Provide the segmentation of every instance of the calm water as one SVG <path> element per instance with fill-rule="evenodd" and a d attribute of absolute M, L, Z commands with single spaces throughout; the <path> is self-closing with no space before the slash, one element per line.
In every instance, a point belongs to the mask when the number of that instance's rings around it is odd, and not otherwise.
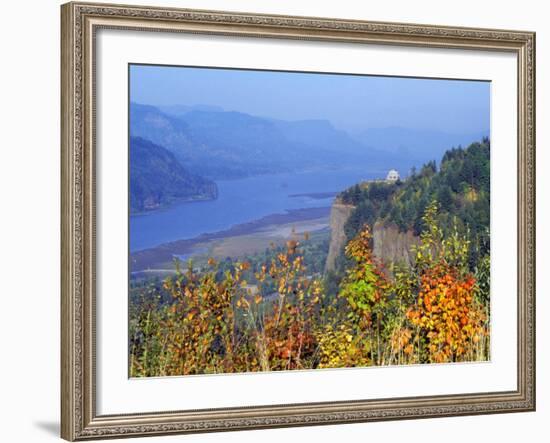
<path fill-rule="evenodd" d="M 271 214 L 282 213 L 289 209 L 295 209 L 330 206 L 333 198 L 317 199 L 305 196 L 297 197 L 289 197 L 294 194 L 340 191 L 362 180 L 379 177 L 364 170 L 347 169 L 332 171 L 316 171 L 260 176 L 228 181 L 218 181 L 219 197 L 213 201 L 180 203 L 164 210 L 130 217 L 130 248 L 131 252 L 156 246 L 160 244 L 176 240 L 193 238 L 203 233 L 211 233 L 227 229 L 234 225 L 252 221 Z"/>

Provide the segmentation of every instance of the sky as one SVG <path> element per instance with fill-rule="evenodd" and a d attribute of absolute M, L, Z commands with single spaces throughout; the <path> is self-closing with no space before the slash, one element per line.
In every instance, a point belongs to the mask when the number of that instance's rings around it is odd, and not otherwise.
<path fill-rule="evenodd" d="M 461 134 L 488 132 L 490 125 L 490 82 L 335 74 L 308 73 L 138 65 L 130 65 L 130 99 L 134 102 L 156 106 L 177 105 L 208 105 L 221 107 L 227 111 L 238 111 L 258 116 L 288 120 L 326 119 L 338 128 L 354 133 L 371 128 L 401 127 Z"/>

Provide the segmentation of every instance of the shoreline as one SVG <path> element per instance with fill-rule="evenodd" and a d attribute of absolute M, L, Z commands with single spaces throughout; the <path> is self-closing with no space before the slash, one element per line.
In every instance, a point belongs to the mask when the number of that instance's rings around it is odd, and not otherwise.
<path fill-rule="evenodd" d="M 321 199 L 334 198 L 341 192 L 335 191 L 328 191 L 324 192 L 315 192 L 305 193 L 289 194 L 288 197 L 292 198 L 305 197 L 313 199 Z"/>
<path fill-rule="evenodd" d="M 288 210 L 286 213 L 279 213 L 271 214 L 249 222 L 235 225 L 225 230 L 209 233 L 205 233 L 190 239 L 185 239 L 164 243 L 155 247 L 134 252 L 129 254 L 131 273 L 147 271 L 160 263 L 172 262 L 174 256 L 191 254 L 198 245 L 207 243 L 232 237 L 238 237 L 258 233 L 265 230 L 269 227 L 280 227 L 293 223 L 302 222 L 324 218 L 329 218 L 331 207 L 326 207 L 308 208 Z"/>
<path fill-rule="evenodd" d="M 160 205 L 154 208 L 145 209 L 140 211 L 129 212 L 129 217 L 137 217 L 150 215 L 159 212 L 165 211 L 171 208 L 176 205 L 183 203 L 198 203 L 205 202 L 214 201 L 218 199 L 218 193 L 216 190 L 216 195 L 212 197 L 206 196 L 195 197 L 187 198 L 181 198 L 170 201 Z"/>

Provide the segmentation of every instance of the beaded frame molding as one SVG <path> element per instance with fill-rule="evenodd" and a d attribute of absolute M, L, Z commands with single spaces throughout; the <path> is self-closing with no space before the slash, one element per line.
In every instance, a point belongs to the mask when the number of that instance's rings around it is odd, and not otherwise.
<path fill-rule="evenodd" d="M 531 32 L 372 22 L 336 19 L 262 15 L 258 14 L 72 2 L 61 6 L 61 69 L 62 85 L 61 108 L 61 262 L 62 266 L 61 285 L 61 437 L 71 441 L 103 438 L 267 428 L 527 411 L 535 410 L 535 34 Z M 97 415 L 95 405 L 95 174 L 94 163 L 95 141 L 94 131 L 95 107 L 95 32 L 101 28 L 304 40 L 442 48 L 452 48 L 510 52 L 517 55 L 518 83 L 518 172 L 518 274 L 517 301 L 518 305 L 517 390 L 503 392 L 366 400 L 183 411 L 163 411 L 141 414 Z"/>

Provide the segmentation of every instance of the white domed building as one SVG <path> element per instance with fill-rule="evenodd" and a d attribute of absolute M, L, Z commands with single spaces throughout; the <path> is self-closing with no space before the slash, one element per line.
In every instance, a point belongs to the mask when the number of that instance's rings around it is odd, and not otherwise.
<path fill-rule="evenodd" d="M 394 169 L 391 169 L 388 173 L 386 177 L 386 181 L 389 182 L 395 182 L 399 180 L 400 178 L 398 171 Z"/>

